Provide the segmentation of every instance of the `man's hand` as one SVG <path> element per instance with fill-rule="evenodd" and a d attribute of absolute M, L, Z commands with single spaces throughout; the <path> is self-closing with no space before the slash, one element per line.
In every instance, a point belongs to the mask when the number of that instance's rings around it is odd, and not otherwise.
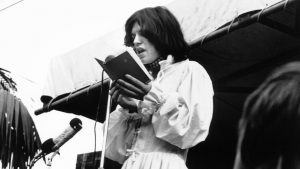
<path fill-rule="evenodd" d="M 143 100 L 144 96 L 150 91 L 152 86 L 151 83 L 147 84 L 146 84 L 131 76 L 127 74 L 126 74 L 124 79 L 118 79 L 115 84 L 118 89 L 124 96 L 131 97 L 139 100 Z"/>
<path fill-rule="evenodd" d="M 137 106 L 135 101 L 131 98 L 124 96 L 120 93 L 120 89 L 116 86 L 116 83 L 113 83 L 112 87 L 110 91 L 111 97 L 113 101 L 117 102 L 117 104 L 118 104 L 124 108 L 128 109 L 130 113 L 131 112 L 137 112 Z"/>

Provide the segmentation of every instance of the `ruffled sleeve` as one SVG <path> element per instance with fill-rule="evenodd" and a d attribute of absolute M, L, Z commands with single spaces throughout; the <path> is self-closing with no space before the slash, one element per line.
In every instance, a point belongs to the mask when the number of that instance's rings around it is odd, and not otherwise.
<path fill-rule="evenodd" d="M 110 116 L 107 139 L 106 146 L 106 151 L 105 156 L 110 159 L 118 162 L 121 164 L 126 160 L 127 156 L 127 149 L 131 149 L 132 141 L 134 137 L 135 127 L 135 119 L 141 118 L 139 117 L 141 116 L 135 113 L 131 115 L 128 110 L 123 108 L 120 106 L 118 106 L 115 111 L 110 114 Z"/>
<path fill-rule="evenodd" d="M 213 90 L 210 78 L 204 68 L 196 62 L 187 61 L 187 64 L 167 76 L 173 76 L 168 83 L 172 83 L 176 84 L 176 90 L 172 91 L 165 90 L 168 85 L 162 85 L 159 81 L 153 82 L 151 91 L 145 96 L 140 108 L 141 110 L 145 109 L 149 110 L 146 112 L 153 112 L 152 122 L 156 137 L 166 141 L 180 148 L 184 149 L 192 147 L 202 141 L 207 137 L 212 116 L 213 110 Z"/>

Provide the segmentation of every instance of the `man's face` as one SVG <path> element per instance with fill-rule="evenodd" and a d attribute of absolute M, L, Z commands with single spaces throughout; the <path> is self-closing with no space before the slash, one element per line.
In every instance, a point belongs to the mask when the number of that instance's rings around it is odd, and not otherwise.
<path fill-rule="evenodd" d="M 147 64 L 151 63 L 157 59 L 158 57 L 159 59 L 159 54 L 158 52 L 152 43 L 149 42 L 148 39 L 147 39 L 141 35 L 140 34 L 140 26 L 136 22 L 133 26 L 131 33 L 132 33 L 133 39 L 133 46 L 136 52 L 143 64 Z"/>

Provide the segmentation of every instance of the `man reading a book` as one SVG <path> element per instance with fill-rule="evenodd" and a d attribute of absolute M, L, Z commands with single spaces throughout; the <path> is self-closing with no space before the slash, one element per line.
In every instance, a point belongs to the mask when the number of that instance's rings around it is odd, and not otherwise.
<path fill-rule="evenodd" d="M 152 81 L 148 83 L 144 83 L 129 75 L 125 75 L 124 78 L 114 81 L 110 91 L 113 101 L 117 102 L 118 106 L 111 114 L 109 123 L 108 134 L 106 149 L 106 157 L 123 164 L 122 169 L 186 169 L 186 160 L 188 149 L 205 140 L 208 134 L 213 112 L 213 96 L 214 94 L 211 80 L 205 69 L 197 62 L 191 61 L 187 58 L 187 54 L 189 47 L 185 40 L 179 24 L 177 20 L 169 10 L 163 7 L 155 7 L 141 9 L 130 16 L 125 25 L 125 45 L 133 48 L 139 58 L 153 77 Z"/>

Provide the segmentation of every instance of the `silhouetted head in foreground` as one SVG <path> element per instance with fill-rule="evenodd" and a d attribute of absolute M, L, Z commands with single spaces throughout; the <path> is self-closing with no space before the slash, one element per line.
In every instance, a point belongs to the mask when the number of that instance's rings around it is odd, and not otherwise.
<path fill-rule="evenodd" d="M 300 168 L 300 62 L 292 62 L 281 67 L 275 70 L 247 99 L 244 106 L 244 110 L 239 125 L 239 133 L 237 153 L 234 169 L 293 169 Z"/>

